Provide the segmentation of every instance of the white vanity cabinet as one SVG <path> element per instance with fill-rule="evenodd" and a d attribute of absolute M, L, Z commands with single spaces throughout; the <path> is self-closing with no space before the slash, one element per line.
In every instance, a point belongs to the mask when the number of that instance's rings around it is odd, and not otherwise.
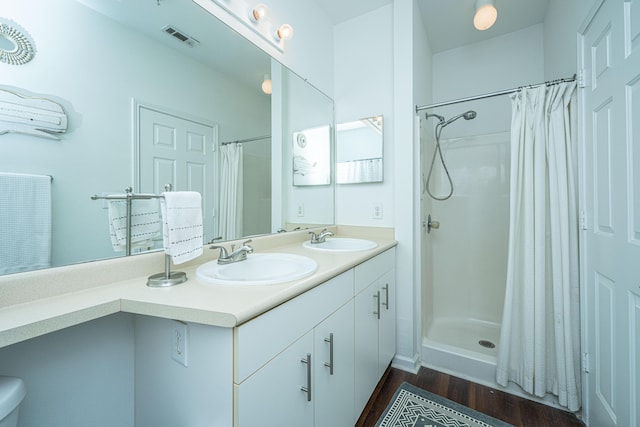
<path fill-rule="evenodd" d="M 235 425 L 240 426 L 269 425 L 331 426 L 349 424 L 353 418 L 353 271 L 351 270 L 236 328 L 235 335 L 236 342 L 234 383 L 235 401 Z"/>
<path fill-rule="evenodd" d="M 395 354 L 396 346 L 395 325 L 396 321 L 395 300 L 395 277 L 394 268 L 395 250 L 390 250 L 360 265 L 355 268 L 355 361 L 355 413 L 360 413 L 366 404 L 380 378 Z"/>
<path fill-rule="evenodd" d="M 241 427 L 258 425 L 281 426 L 329 427 L 354 425 L 373 390 L 395 353 L 395 287 L 394 278 L 395 250 L 391 249 L 234 329 L 234 426 Z"/>

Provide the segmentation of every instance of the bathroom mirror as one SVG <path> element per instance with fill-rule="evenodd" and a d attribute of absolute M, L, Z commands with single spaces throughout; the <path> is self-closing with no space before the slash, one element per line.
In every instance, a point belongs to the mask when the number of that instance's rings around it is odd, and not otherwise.
<path fill-rule="evenodd" d="M 240 140 L 243 150 L 244 211 L 242 236 L 276 232 L 278 228 L 290 229 L 291 217 L 287 200 L 295 200 L 290 180 L 281 166 L 283 152 L 289 149 L 291 127 L 283 129 L 284 123 L 294 123 L 283 111 L 296 111 L 295 102 L 304 102 L 306 111 L 313 102 L 320 101 L 323 109 L 334 110 L 332 101 L 190 0 L 107 1 L 99 0 L 5 0 L 0 17 L 9 17 L 27 30 L 37 46 L 38 54 L 28 63 L 18 67 L 0 63 L 0 87 L 34 97 L 43 97 L 62 105 L 69 118 L 67 131 L 58 141 L 14 133 L 0 135 L 0 172 L 52 175 L 51 193 L 52 205 L 51 267 L 121 256 L 111 246 L 106 202 L 91 199 L 91 195 L 122 194 L 129 185 L 137 192 L 158 192 L 157 188 L 141 188 L 135 175 L 137 126 L 139 107 L 210 127 L 214 130 L 211 140 L 203 140 L 202 148 L 213 151 L 213 178 L 204 184 L 216 189 L 220 181 L 220 144 Z M 316 211 L 325 216 L 303 217 L 305 223 L 333 224 L 333 195 L 325 192 L 320 200 L 315 194 L 313 201 L 324 206 Z M 221 209 L 219 199 L 205 207 L 205 242 L 217 237 L 217 225 Z M 265 74 L 279 74 L 279 80 L 273 82 L 274 96 L 262 93 L 261 86 Z M 289 87 L 305 87 L 296 94 L 314 94 L 307 99 L 280 94 L 284 82 Z M 173 182 L 174 190 L 186 189 L 184 182 Z"/>
<path fill-rule="evenodd" d="M 330 126 L 322 126 L 316 128 L 306 129 L 293 133 L 292 155 L 293 171 L 293 186 L 305 186 L 326 185 L 330 184 L 330 153 L 331 141 Z"/>
<path fill-rule="evenodd" d="M 345 184 L 383 182 L 383 117 L 379 115 L 336 125 L 336 184 Z"/>

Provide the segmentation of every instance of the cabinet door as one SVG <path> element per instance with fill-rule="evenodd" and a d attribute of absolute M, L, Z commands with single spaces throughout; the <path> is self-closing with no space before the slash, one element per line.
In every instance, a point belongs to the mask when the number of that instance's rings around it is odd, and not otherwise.
<path fill-rule="evenodd" d="M 379 288 L 381 292 L 381 312 L 379 326 L 379 357 L 378 374 L 381 378 L 396 352 L 396 313 L 395 290 L 395 276 L 394 269 L 383 276 L 378 283 Z"/>
<path fill-rule="evenodd" d="M 269 426 L 313 426 L 313 402 L 307 399 L 315 397 L 302 390 L 302 388 L 312 387 L 312 369 L 307 362 L 307 356 L 312 353 L 313 339 L 313 330 L 303 336 L 247 379 L 241 384 L 236 386 L 237 416 L 237 426 L 242 427 Z"/>
<path fill-rule="evenodd" d="M 314 381 L 315 427 L 330 427 L 354 425 L 356 420 L 354 413 L 354 332 L 353 324 L 354 314 L 353 301 L 350 301 L 316 327 L 314 331 L 314 364 L 315 374 Z"/>
<path fill-rule="evenodd" d="M 376 281 L 355 297 L 355 329 L 355 365 L 354 369 L 355 381 L 355 413 L 360 414 L 372 393 L 379 379 L 378 368 L 378 315 L 380 306 L 379 301 L 380 291 Z"/>

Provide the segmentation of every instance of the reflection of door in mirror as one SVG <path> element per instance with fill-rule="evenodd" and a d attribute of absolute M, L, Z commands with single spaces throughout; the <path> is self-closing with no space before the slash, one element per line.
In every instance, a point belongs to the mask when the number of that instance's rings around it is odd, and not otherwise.
<path fill-rule="evenodd" d="M 336 128 L 336 184 L 342 184 L 377 182 L 383 182 L 383 116 L 375 116 L 350 122 L 338 124 Z"/>
<path fill-rule="evenodd" d="M 193 119 L 182 117 L 174 113 L 162 112 L 154 108 L 139 106 L 138 134 L 138 158 L 136 176 L 140 192 L 159 194 L 163 192 L 165 184 L 171 183 L 174 191 L 198 191 L 202 196 L 205 241 L 213 237 L 216 232 L 213 215 L 214 197 L 214 161 L 213 142 L 217 126 Z M 151 249 L 162 248 L 162 236 L 159 236 Z"/>

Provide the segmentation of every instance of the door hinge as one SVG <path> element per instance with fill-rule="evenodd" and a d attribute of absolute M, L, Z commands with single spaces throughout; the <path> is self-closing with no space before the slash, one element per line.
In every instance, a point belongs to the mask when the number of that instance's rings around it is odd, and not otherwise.
<path fill-rule="evenodd" d="M 582 210 L 581 209 L 579 216 L 579 226 L 580 230 L 588 230 L 588 224 L 586 211 Z"/>
<path fill-rule="evenodd" d="M 579 69 L 576 78 L 577 76 L 577 85 L 579 88 L 583 88 L 587 87 L 589 78 L 589 71 L 584 68 L 580 68 L 582 69 Z"/>
<path fill-rule="evenodd" d="M 584 373 L 589 373 L 590 369 L 590 361 L 589 354 L 587 353 L 583 353 L 582 362 L 582 368 Z"/>

